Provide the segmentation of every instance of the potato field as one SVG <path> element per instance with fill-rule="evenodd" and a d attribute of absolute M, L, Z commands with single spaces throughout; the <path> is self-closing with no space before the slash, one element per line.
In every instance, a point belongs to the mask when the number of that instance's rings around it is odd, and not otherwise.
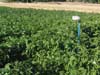
<path fill-rule="evenodd" d="M 100 75 L 100 14 L 87 13 L 83 13 L 71 11 L 61 11 L 51 10 L 53 11 L 47 10 L 25 9 L 19 8 L 21 9 L 15 8 L 0 7 L 0 75 Z M 81 17 L 81 27 L 80 44 L 77 43 L 77 23 L 71 19 L 73 15 L 77 15 Z"/>

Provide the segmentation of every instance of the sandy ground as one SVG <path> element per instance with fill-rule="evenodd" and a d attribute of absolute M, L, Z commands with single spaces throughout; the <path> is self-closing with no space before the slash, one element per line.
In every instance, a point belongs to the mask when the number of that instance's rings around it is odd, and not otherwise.
<path fill-rule="evenodd" d="M 95 13 L 100 13 L 100 4 L 95 4 L 87 3 L 83 3 L 73 2 L 75 3 L 67 2 L 42 2 L 28 3 L 6 3 L 0 2 L 0 6 L 4 6 L 16 8 L 29 8 L 40 9 L 53 10 L 60 10 L 73 11 L 85 12 L 89 12 L 92 13 L 90 12 Z"/>

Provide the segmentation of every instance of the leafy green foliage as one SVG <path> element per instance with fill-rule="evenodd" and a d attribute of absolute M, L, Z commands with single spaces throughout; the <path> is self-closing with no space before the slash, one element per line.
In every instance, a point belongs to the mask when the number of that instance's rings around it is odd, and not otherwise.
<path fill-rule="evenodd" d="M 40 10 L 26 9 L 14 9 L 10 8 L 0 7 L 0 75 L 99 75 L 100 73 L 100 23 L 99 18 L 100 20 L 100 14 L 92 14 L 75 12 L 55 11 Z M 72 15 L 79 15 L 81 18 L 81 31 L 80 44 L 81 45 L 77 44 L 77 27 L 76 23 L 71 20 Z"/>

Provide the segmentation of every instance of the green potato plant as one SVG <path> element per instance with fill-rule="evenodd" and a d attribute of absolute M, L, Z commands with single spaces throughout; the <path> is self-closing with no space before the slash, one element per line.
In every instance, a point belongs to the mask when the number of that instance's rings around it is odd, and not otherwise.
<path fill-rule="evenodd" d="M 51 11 L 47 10 L 25 9 L 18 9 L 14 8 L 0 7 L 0 75 L 99 75 L 100 73 L 100 20 L 100 14 L 74 12 L 72 11 L 55 11 L 57 10 Z M 72 15 L 79 15 L 81 18 L 81 27 L 80 46 L 77 42 L 77 27 L 76 23 L 71 20 Z"/>

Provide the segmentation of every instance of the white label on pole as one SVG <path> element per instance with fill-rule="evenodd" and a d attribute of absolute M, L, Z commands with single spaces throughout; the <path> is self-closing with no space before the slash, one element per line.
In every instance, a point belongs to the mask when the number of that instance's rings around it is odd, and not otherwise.
<path fill-rule="evenodd" d="M 79 19 L 80 21 L 80 17 L 78 16 L 72 16 L 72 20 L 78 21 Z"/>

